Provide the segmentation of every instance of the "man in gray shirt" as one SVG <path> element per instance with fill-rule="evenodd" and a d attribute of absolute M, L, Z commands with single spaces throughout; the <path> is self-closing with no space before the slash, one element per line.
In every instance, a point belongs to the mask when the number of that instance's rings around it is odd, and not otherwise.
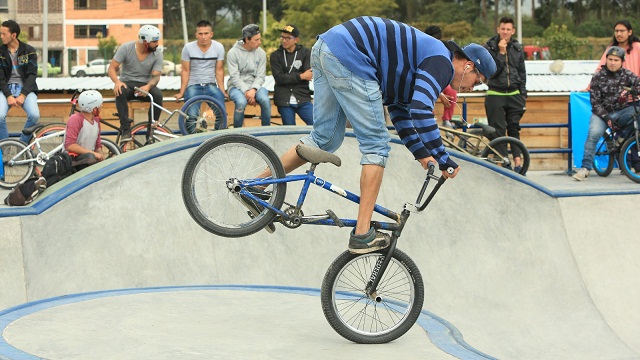
<path fill-rule="evenodd" d="M 135 86 L 151 94 L 155 103 L 161 106 L 163 100 L 161 91 L 156 87 L 160 79 L 163 62 L 162 51 L 157 49 L 159 44 L 160 36 L 160 31 L 157 27 L 149 25 L 143 25 L 138 32 L 138 41 L 127 42 L 119 47 L 110 64 L 108 71 L 108 75 L 114 83 L 114 93 L 116 97 L 116 106 L 120 121 L 120 129 L 122 134 L 121 141 L 131 141 L 131 126 L 128 116 L 129 112 L 128 105 L 129 100 L 137 99 L 148 102 L 151 100 L 143 94 L 134 90 Z M 153 118 L 158 121 L 161 111 L 154 109 Z M 122 68 L 119 79 L 117 73 L 122 64 Z M 151 118 L 151 105 L 148 118 Z"/>
<path fill-rule="evenodd" d="M 222 44 L 212 39 L 214 33 L 211 22 L 205 20 L 200 20 L 196 26 L 196 40 L 185 45 L 182 51 L 181 89 L 175 96 L 176 100 L 184 97 L 185 102 L 196 96 L 205 95 L 211 96 L 219 101 L 220 106 L 224 107 L 225 99 L 227 95 L 224 89 L 224 59 L 225 51 Z M 195 105 L 188 108 L 189 116 L 186 122 L 186 128 L 189 133 L 196 133 L 196 125 L 193 119 L 198 117 L 198 109 Z M 221 125 L 216 119 L 215 129 L 219 129 Z"/>
<path fill-rule="evenodd" d="M 261 108 L 261 122 L 262 126 L 269 126 L 271 117 L 271 105 L 267 89 L 263 87 L 266 73 L 266 54 L 264 50 L 260 48 L 261 42 L 261 36 L 258 25 L 251 24 L 246 26 L 242 30 L 242 39 L 238 41 L 229 51 L 227 55 L 227 64 L 229 75 L 228 85 L 229 89 L 229 96 L 235 105 L 234 118 L 234 127 L 242 127 L 244 119 L 244 112 L 247 104 L 254 105 L 259 104 Z"/>

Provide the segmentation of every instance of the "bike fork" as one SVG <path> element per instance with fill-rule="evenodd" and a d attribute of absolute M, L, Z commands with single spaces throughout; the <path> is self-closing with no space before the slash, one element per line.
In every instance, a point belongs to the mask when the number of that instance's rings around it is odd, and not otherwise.
<path fill-rule="evenodd" d="M 391 259 L 396 246 L 396 242 L 392 239 L 391 243 L 388 249 L 387 254 L 379 257 L 374 267 L 369 281 L 366 286 L 365 290 L 369 298 L 377 302 L 382 302 L 382 298 L 377 294 L 377 287 L 382 278 L 382 277 L 386 270 Z"/>

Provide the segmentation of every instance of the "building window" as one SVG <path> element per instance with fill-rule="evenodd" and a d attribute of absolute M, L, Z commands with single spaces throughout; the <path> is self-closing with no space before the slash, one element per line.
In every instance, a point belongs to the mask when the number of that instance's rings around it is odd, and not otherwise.
<path fill-rule="evenodd" d="M 0 13 L 8 13 L 8 0 L 0 0 Z"/>
<path fill-rule="evenodd" d="M 106 37 L 108 36 L 107 27 L 106 25 L 75 25 L 74 28 L 74 38 L 79 39 Z"/>
<path fill-rule="evenodd" d="M 40 41 L 42 40 L 41 27 L 37 25 L 28 25 L 26 26 L 28 35 L 28 39 L 32 41 Z"/>
<path fill-rule="evenodd" d="M 102 10 L 106 9 L 106 0 L 74 0 L 74 9 L 77 10 Z"/>
<path fill-rule="evenodd" d="M 140 0 L 140 9 L 158 9 L 158 1 L 156 0 Z"/>

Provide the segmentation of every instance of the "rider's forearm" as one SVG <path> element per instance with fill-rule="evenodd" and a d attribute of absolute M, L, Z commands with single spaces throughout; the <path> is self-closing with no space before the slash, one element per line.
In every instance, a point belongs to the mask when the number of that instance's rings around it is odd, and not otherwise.
<path fill-rule="evenodd" d="M 156 72 L 151 74 L 151 78 L 149 82 L 146 84 L 150 86 L 150 88 L 156 87 L 160 80 L 160 78 L 161 74 L 158 72 Z"/>

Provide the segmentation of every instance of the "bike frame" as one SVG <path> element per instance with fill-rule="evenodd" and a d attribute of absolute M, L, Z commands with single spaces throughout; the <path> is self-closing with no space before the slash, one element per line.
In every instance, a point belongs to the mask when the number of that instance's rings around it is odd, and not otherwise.
<path fill-rule="evenodd" d="M 26 147 L 7 162 L 7 165 L 11 166 L 29 164 L 27 163 L 36 162 L 42 165 L 53 155 L 61 151 L 64 146 L 63 143 L 54 148 L 50 152 L 46 153 L 41 149 L 40 142 L 47 139 L 54 137 L 60 136 L 64 136 L 66 130 L 63 130 L 44 136 L 40 138 L 36 138 L 33 143 Z M 28 151 L 32 153 L 32 158 L 25 160 L 13 160 L 20 157 L 24 152 Z M 37 154 L 33 154 L 32 148 L 37 148 L 38 152 Z M 37 161 L 42 158 L 44 158 L 43 162 Z M 44 154 L 45 156 L 40 155 Z"/>
<path fill-rule="evenodd" d="M 396 247 L 397 241 L 412 210 L 419 212 L 424 210 L 446 179 L 445 177 L 438 177 L 433 175 L 435 167 L 431 164 L 415 205 L 406 202 L 400 214 L 377 204 L 374 205 L 374 212 L 384 216 L 396 222 L 372 221 L 373 228 L 392 231 L 391 242 L 385 255 L 378 258 L 366 290 L 370 298 L 378 302 L 382 300 L 376 294 L 377 286 L 389 263 Z M 306 174 L 288 175 L 283 178 L 274 178 L 239 180 L 241 188 L 239 194 L 250 198 L 264 207 L 274 212 L 286 220 L 290 220 L 294 217 L 260 199 L 246 190 L 246 186 L 263 186 L 300 181 L 304 182 L 299 196 L 297 200 L 294 214 L 299 214 L 311 184 L 312 184 L 357 204 L 360 204 L 360 196 L 342 188 L 314 175 L 317 164 L 312 164 Z M 357 219 L 342 219 L 328 214 L 324 215 L 301 216 L 299 225 L 306 224 L 355 227 L 357 223 Z M 433 189 L 424 203 L 420 204 L 431 179 L 437 179 L 438 183 Z"/>
<path fill-rule="evenodd" d="M 480 144 L 485 145 L 484 146 L 489 148 L 494 154 L 498 154 L 497 150 L 490 146 L 489 147 L 489 143 L 484 140 L 484 136 L 468 132 L 453 129 L 445 127 L 440 127 L 439 129 L 447 134 L 451 134 L 454 135 L 454 140 L 457 139 L 465 142 L 465 146 L 470 146 L 473 151 L 469 151 L 466 147 L 462 147 L 455 143 L 453 141 L 446 137 L 446 135 L 441 137 L 443 142 L 446 146 L 457 150 L 461 152 L 466 153 L 478 157 L 481 153 Z M 475 141 L 469 140 L 471 139 Z"/>

